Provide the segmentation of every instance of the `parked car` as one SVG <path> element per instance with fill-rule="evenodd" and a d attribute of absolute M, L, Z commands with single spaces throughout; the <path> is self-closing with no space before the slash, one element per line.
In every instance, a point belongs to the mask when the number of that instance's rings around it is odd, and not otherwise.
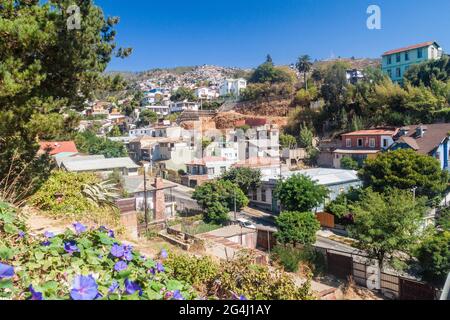
<path fill-rule="evenodd" d="M 240 218 L 236 220 L 242 228 L 243 227 L 253 229 L 257 229 L 255 225 L 253 223 L 246 219 Z"/>

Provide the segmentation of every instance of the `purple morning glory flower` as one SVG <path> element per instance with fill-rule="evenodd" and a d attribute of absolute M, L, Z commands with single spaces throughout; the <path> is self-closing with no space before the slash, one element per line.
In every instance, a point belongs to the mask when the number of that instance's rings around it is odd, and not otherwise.
<path fill-rule="evenodd" d="M 140 297 L 142 294 L 142 290 L 140 286 L 135 282 L 131 281 L 127 279 L 126 279 L 124 283 L 125 283 L 125 293 L 129 295 L 131 295 L 135 293 L 136 291 L 140 291 L 139 292 Z"/>
<path fill-rule="evenodd" d="M 109 288 L 108 292 L 110 293 L 114 293 L 119 287 L 119 285 L 117 281 L 115 280 L 113 280 L 113 282 Z"/>
<path fill-rule="evenodd" d="M 164 300 L 170 300 L 172 297 L 173 296 L 173 292 L 169 291 L 165 293 L 164 296 Z"/>
<path fill-rule="evenodd" d="M 64 242 L 64 249 L 67 253 L 71 254 L 75 252 L 78 252 L 79 250 L 77 246 L 75 241 Z"/>
<path fill-rule="evenodd" d="M 122 271 L 126 269 L 127 269 L 128 266 L 126 262 L 122 261 L 120 261 L 116 263 L 114 267 L 114 270 L 118 272 Z"/>
<path fill-rule="evenodd" d="M 247 298 L 243 295 L 238 296 L 238 295 L 233 293 L 232 298 L 234 300 L 247 300 Z"/>
<path fill-rule="evenodd" d="M 47 230 L 44 234 L 45 237 L 49 239 L 54 237 L 55 236 L 54 233 L 48 231 Z"/>
<path fill-rule="evenodd" d="M 111 253 L 114 257 L 121 258 L 124 254 L 124 248 L 121 246 L 117 244 L 114 244 L 111 248 L 110 254 Z"/>
<path fill-rule="evenodd" d="M 126 249 L 124 250 L 124 254 L 123 256 L 125 260 L 130 261 L 133 259 L 132 253 L 131 250 Z"/>
<path fill-rule="evenodd" d="M 162 263 L 160 262 L 159 261 L 156 265 L 156 271 L 160 272 L 160 273 L 165 271 L 165 269 Z"/>
<path fill-rule="evenodd" d="M 46 240 L 48 241 L 41 242 L 41 245 L 44 246 L 49 246 L 51 244 L 50 241 Z"/>
<path fill-rule="evenodd" d="M 80 234 L 86 231 L 87 229 L 87 227 L 82 224 L 78 222 L 76 223 L 73 224 L 73 225 L 77 234 Z"/>
<path fill-rule="evenodd" d="M 184 300 L 184 298 L 179 290 L 175 290 L 177 291 L 174 291 L 173 295 L 173 299 L 176 300 Z"/>
<path fill-rule="evenodd" d="M 13 277 L 15 273 L 14 272 L 14 267 L 1 263 L 0 264 L 0 279 L 9 278 Z"/>
<path fill-rule="evenodd" d="M 108 230 L 108 236 L 112 238 L 116 237 L 115 236 L 114 231 L 112 230 Z"/>
<path fill-rule="evenodd" d="M 43 294 L 41 292 L 35 291 L 32 285 L 29 286 L 29 291 L 30 291 L 32 295 L 29 300 L 43 300 Z"/>
<path fill-rule="evenodd" d="M 82 276 L 80 275 L 75 278 L 73 282 L 72 287 L 70 294 L 73 300 L 94 300 L 98 295 L 98 286 L 95 280 L 91 275 L 87 276 Z"/>
<path fill-rule="evenodd" d="M 19 235 L 20 238 L 24 238 L 25 236 L 25 232 L 23 231 L 19 231 L 18 235 Z"/>
<path fill-rule="evenodd" d="M 162 259 L 166 259 L 168 256 L 168 254 L 166 250 L 164 249 L 162 249 L 160 255 Z"/>

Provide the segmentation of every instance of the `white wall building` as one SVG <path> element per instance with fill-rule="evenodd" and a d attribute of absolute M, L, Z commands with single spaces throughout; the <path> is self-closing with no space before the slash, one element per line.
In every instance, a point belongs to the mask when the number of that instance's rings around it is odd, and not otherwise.
<path fill-rule="evenodd" d="M 202 88 L 198 88 L 195 90 L 195 94 L 198 99 L 207 100 L 211 100 L 215 99 L 219 97 L 219 95 L 218 91 L 207 87 L 200 87 Z"/>
<path fill-rule="evenodd" d="M 226 96 L 230 95 L 235 96 L 239 96 L 242 90 L 246 88 L 247 86 L 247 82 L 245 79 L 241 78 L 239 79 L 225 79 L 221 84 L 219 87 L 219 95 L 222 96 Z"/>
<path fill-rule="evenodd" d="M 192 111 L 198 111 L 199 109 L 199 104 L 195 102 L 174 102 L 169 105 L 169 109 L 170 113 L 182 112 L 187 110 Z"/>

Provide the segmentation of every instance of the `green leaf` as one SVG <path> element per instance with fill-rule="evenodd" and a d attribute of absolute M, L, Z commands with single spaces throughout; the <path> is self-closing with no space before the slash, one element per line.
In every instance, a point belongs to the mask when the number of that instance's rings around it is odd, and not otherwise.
<path fill-rule="evenodd" d="M 0 279 L 0 289 L 11 289 L 13 288 L 13 284 L 12 279 Z"/>
<path fill-rule="evenodd" d="M 39 261 L 43 259 L 45 255 L 42 251 L 35 251 L 34 255 L 37 261 Z"/>
<path fill-rule="evenodd" d="M 149 288 L 146 292 L 149 300 L 161 300 L 163 297 L 163 295 L 157 291 L 150 289 Z"/>
<path fill-rule="evenodd" d="M 18 228 L 11 223 L 5 223 L 4 227 L 4 231 L 7 233 L 11 234 L 15 234 L 18 233 Z"/>
<path fill-rule="evenodd" d="M 176 280 L 169 280 L 167 283 L 167 290 L 172 291 L 177 290 L 181 290 L 183 288 L 183 284 L 180 282 Z"/>
<path fill-rule="evenodd" d="M 13 258 L 14 254 L 14 250 L 11 249 L 5 246 L 1 246 L 3 247 L 0 247 L 0 259 L 3 260 L 9 260 Z"/>

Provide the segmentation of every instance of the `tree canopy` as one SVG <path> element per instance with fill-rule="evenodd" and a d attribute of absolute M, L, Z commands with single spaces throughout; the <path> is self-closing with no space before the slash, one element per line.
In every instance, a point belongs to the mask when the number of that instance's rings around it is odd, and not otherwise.
<path fill-rule="evenodd" d="M 276 219 L 276 223 L 278 231 L 275 234 L 277 241 L 283 244 L 291 244 L 295 246 L 296 244 L 307 245 L 311 245 L 315 243 L 316 239 L 316 233 L 320 228 L 320 223 L 312 212 L 299 212 L 283 211 Z"/>
<path fill-rule="evenodd" d="M 236 210 L 239 210 L 243 207 L 247 206 L 249 201 L 246 196 L 238 186 L 230 181 L 220 180 L 213 181 L 209 181 L 196 188 L 193 194 L 192 198 L 197 201 L 204 211 L 204 221 L 221 224 L 230 219 L 229 218 L 228 213 L 234 210 L 234 201 L 236 198 Z"/>
<path fill-rule="evenodd" d="M 88 130 L 83 132 L 78 133 L 75 138 L 75 142 L 78 150 L 81 152 L 90 154 L 95 155 L 103 155 L 107 158 L 123 157 L 127 156 L 127 151 L 123 143 L 119 142 L 112 141 L 105 137 L 98 137 L 92 130 Z"/>
<path fill-rule="evenodd" d="M 197 99 L 193 90 L 185 87 L 180 87 L 172 94 L 170 99 L 175 102 L 182 101 L 186 101 L 184 100 L 191 101 L 196 101 Z"/>
<path fill-rule="evenodd" d="M 261 182 L 261 171 L 257 169 L 247 168 L 232 168 L 226 172 L 222 175 L 221 179 L 230 181 L 239 186 L 239 187 L 243 192 L 244 194 L 248 195 L 249 191 L 255 189 L 260 186 Z"/>
<path fill-rule="evenodd" d="M 447 230 L 442 232 L 438 232 L 428 237 L 423 241 L 418 250 L 417 255 L 418 260 L 422 268 L 422 275 L 423 279 L 440 287 L 442 287 L 450 270 L 450 231 Z"/>
<path fill-rule="evenodd" d="M 131 49 L 116 49 L 114 27 L 120 20 L 116 17 L 104 17 L 102 10 L 90 0 L 65 1 L 22 1 L 0 0 L 0 25 L 0 83 L 0 141 L 1 145 L 0 158 L 0 176 L 15 177 L 17 193 L 24 197 L 34 190 L 25 191 L 32 183 L 38 188 L 39 182 L 46 176 L 42 158 L 34 157 L 39 147 L 36 141 L 37 135 L 46 136 L 32 120 L 37 114 L 63 117 L 62 113 L 65 107 L 81 109 L 86 101 L 91 98 L 95 89 L 102 86 L 104 79 L 103 72 L 114 54 L 123 57 L 131 53 Z M 80 30 L 69 30 L 66 25 L 70 15 L 66 9 L 73 4 L 78 4 L 82 18 Z M 0 190 L 4 183 L 12 182 L 0 181 Z"/>
<path fill-rule="evenodd" d="M 158 120 L 158 114 L 153 111 L 146 109 L 139 113 L 139 115 L 138 126 L 141 127 L 150 126 L 148 125 L 153 124 L 157 122 Z"/>
<path fill-rule="evenodd" d="M 424 198 L 418 198 L 414 199 L 412 193 L 408 191 L 396 190 L 390 192 L 386 194 L 378 193 L 368 188 L 363 193 L 359 201 L 350 206 L 353 216 L 354 224 L 349 227 L 349 233 L 351 237 L 358 241 L 354 244 L 360 249 L 363 250 L 371 257 L 377 260 L 382 267 L 386 259 L 391 259 L 393 254 L 397 251 L 406 252 L 410 252 L 420 236 L 420 225 L 426 209 Z"/>
<path fill-rule="evenodd" d="M 285 180 L 282 180 L 277 183 L 275 190 L 275 196 L 281 203 L 283 210 L 305 212 L 312 210 L 323 203 L 329 191 L 323 186 L 319 185 L 308 177 L 300 174 L 296 174 Z"/>
<path fill-rule="evenodd" d="M 359 173 L 359 175 L 365 186 L 370 186 L 376 191 L 382 191 L 386 188 L 394 188 L 411 191 L 415 187 L 417 196 L 425 196 L 432 198 L 441 194 L 446 189 L 448 181 L 448 173 L 440 168 L 440 163 L 435 159 L 427 155 L 423 155 L 408 149 L 399 149 L 399 150 L 382 153 L 377 158 L 366 160 L 365 164 Z"/>

